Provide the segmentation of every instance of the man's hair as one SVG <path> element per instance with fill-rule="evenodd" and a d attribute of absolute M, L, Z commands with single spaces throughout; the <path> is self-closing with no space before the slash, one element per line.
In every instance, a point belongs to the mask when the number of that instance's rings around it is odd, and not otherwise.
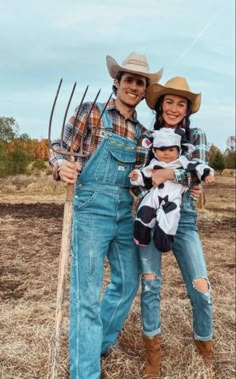
<path fill-rule="evenodd" d="M 126 71 L 121 71 L 117 73 L 116 79 L 119 83 L 123 75 L 127 73 Z M 112 90 L 115 96 L 117 95 L 117 86 L 116 88 L 115 83 L 114 85 L 113 83 Z M 144 78 L 146 79 L 146 87 L 148 87 L 150 83 L 150 80 L 148 78 Z"/>

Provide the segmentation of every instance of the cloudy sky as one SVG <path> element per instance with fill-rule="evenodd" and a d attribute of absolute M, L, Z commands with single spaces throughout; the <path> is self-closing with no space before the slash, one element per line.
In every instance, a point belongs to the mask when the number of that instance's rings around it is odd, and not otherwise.
<path fill-rule="evenodd" d="M 32 138 L 47 138 L 48 121 L 53 100 L 59 80 L 63 77 L 63 83 L 54 118 L 54 135 L 59 135 L 68 96 L 75 81 L 77 85 L 69 113 L 71 113 L 80 100 L 85 87 L 89 85 L 87 100 L 92 100 L 101 87 L 100 101 L 105 101 L 111 92 L 112 80 L 108 73 L 105 62 L 106 55 L 110 55 L 120 64 L 132 50 L 148 57 L 151 72 L 157 71 L 164 66 L 164 74 L 160 83 L 164 84 L 172 76 L 186 76 L 193 92 L 202 92 L 202 105 L 200 111 L 192 117 L 192 126 L 198 126 L 206 131 L 209 143 L 213 143 L 224 151 L 227 137 L 235 134 L 235 0 L 121 0 L 116 2 L 111 0 L 22 0 L 0 0 L 0 117 L 13 117 L 19 125 L 20 133 L 27 133 Z M 143 101 L 138 107 L 140 121 L 150 128 L 153 122 L 153 114 Z"/>

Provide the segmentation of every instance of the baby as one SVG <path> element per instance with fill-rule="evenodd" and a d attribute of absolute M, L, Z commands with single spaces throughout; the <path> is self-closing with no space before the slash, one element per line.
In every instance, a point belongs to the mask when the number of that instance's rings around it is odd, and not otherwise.
<path fill-rule="evenodd" d="M 142 200 L 138 208 L 134 226 L 134 240 L 137 245 L 141 246 L 145 246 L 149 244 L 151 239 L 151 230 L 154 228 L 153 238 L 156 248 L 162 252 L 166 252 L 172 249 L 172 244 L 177 230 L 180 217 L 180 210 L 183 192 L 187 191 L 189 188 L 181 184 L 168 180 L 156 187 L 152 187 Z M 182 154 L 182 148 L 189 154 L 195 150 L 194 146 L 188 143 L 181 143 L 184 136 L 184 129 L 178 129 L 164 128 L 153 132 L 153 145 L 152 150 L 154 157 L 147 166 L 140 170 L 136 169 L 129 174 L 131 185 L 144 186 L 150 185 L 153 169 L 171 168 L 172 169 L 183 168 L 188 172 L 195 173 L 201 182 L 203 180 L 207 183 L 214 183 L 215 181 L 213 169 L 200 160 L 194 160 L 190 161 L 186 156 Z"/>

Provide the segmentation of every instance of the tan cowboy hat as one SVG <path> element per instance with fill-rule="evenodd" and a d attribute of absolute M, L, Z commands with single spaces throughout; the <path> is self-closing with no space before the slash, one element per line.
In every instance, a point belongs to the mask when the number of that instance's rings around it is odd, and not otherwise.
<path fill-rule="evenodd" d="M 199 110 L 201 102 L 201 93 L 198 94 L 191 92 L 186 79 L 183 77 L 175 77 L 167 81 L 165 85 L 161 85 L 158 83 L 154 83 L 147 89 L 146 94 L 146 103 L 151 109 L 155 109 L 156 104 L 159 98 L 163 95 L 169 94 L 178 95 L 186 98 L 190 100 L 192 104 L 192 113 L 196 113 Z"/>
<path fill-rule="evenodd" d="M 120 65 L 110 56 L 106 56 L 106 62 L 108 70 L 112 78 L 115 79 L 117 76 L 118 72 L 127 72 L 135 74 L 140 75 L 149 79 L 151 83 L 153 82 L 157 82 L 161 79 L 163 72 L 163 68 L 158 71 L 159 72 L 154 73 L 150 73 L 149 70 L 149 66 L 146 57 L 133 52 L 123 61 L 122 65 Z"/>

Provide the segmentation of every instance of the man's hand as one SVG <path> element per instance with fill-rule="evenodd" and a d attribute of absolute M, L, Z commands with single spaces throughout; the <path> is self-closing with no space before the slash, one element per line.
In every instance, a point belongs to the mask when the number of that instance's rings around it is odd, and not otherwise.
<path fill-rule="evenodd" d="M 196 200 L 200 197 L 203 192 L 202 186 L 200 184 L 192 187 L 190 187 L 190 189 L 191 197 Z"/>
<path fill-rule="evenodd" d="M 153 187 L 157 187 L 162 183 L 163 183 L 168 180 L 173 180 L 175 177 L 174 171 L 171 169 L 159 169 L 155 170 L 155 168 L 152 172 L 152 181 Z"/>
<path fill-rule="evenodd" d="M 60 179 L 69 184 L 73 184 L 76 182 L 79 172 L 80 174 L 81 169 L 81 165 L 77 162 L 73 162 L 66 161 L 60 166 L 59 173 Z"/>

